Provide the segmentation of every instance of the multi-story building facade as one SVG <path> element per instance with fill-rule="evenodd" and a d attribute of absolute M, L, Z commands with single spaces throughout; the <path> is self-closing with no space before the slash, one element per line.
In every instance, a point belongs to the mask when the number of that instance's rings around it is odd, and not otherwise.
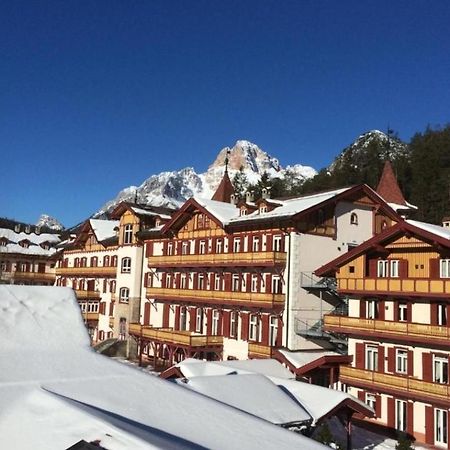
<path fill-rule="evenodd" d="M 145 243 L 146 262 L 143 273 L 145 289 L 141 302 L 141 321 L 130 326 L 131 333 L 138 339 L 145 354 L 169 364 L 190 356 L 211 359 L 246 359 L 250 357 L 285 357 L 278 349 L 316 351 L 328 346 L 327 342 L 305 337 L 304 330 L 320 321 L 324 312 L 332 310 L 337 306 L 335 297 L 324 295 L 320 303 L 316 295 L 302 285 L 302 275 L 308 274 L 308 280 L 317 266 L 357 245 L 399 221 L 400 217 L 375 191 L 364 185 L 286 200 L 270 199 L 265 191 L 262 198 L 255 201 L 249 196 L 237 203 L 233 197 L 231 183 L 226 172 L 224 178 L 212 200 L 190 198 L 157 234 L 141 236 Z"/>
<path fill-rule="evenodd" d="M 348 336 L 348 351 L 353 357 L 352 365 L 340 369 L 340 381 L 348 386 L 349 392 L 374 407 L 377 417 L 375 423 L 409 434 L 420 442 L 425 442 L 439 448 L 450 448 L 450 385 L 449 381 L 450 335 L 450 231 L 446 228 L 414 221 L 403 221 L 351 251 L 320 268 L 316 273 L 320 276 L 336 276 L 339 293 L 349 298 L 348 316 L 325 315 L 326 330 Z"/>
<path fill-rule="evenodd" d="M 31 285 L 53 285 L 55 280 L 56 246 L 61 240 L 59 233 L 48 229 L 44 229 L 36 226 L 24 224 L 15 221 L 4 219 L 0 219 L 0 283 Z"/>

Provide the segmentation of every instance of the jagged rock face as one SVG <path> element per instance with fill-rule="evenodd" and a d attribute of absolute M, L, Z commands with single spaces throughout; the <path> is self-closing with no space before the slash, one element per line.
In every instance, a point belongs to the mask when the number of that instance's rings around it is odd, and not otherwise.
<path fill-rule="evenodd" d="M 409 151 L 408 145 L 395 138 L 391 137 L 389 139 L 388 135 L 378 130 L 372 130 L 361 135 L 349 146 L 342 151 L 342 152 L 327 169 L 331 172 L 350 165 L 355 168 L 359 168 L 373 157 L 383 160 L 388 159 L 392 161 L 401 156 L 407 155 Z"/>
<path fill-rule="evenodd" d="M 36 226 L 41 227 L 45 227 L 53 230 L 60 231 L 64 229 L 64 226 L 56 219 L 48 215 L 44 214 L 42 214 L 36 224 Z"/>
<path fill-rule="evenodd" d="M 230 178 L 233 179 L 234 174 L 242 168 L 250 183 L 254 183 L 258 181 L 263 173 L 267 172 L 271 177 L 284 177 L 285 170 L 280 166 L 278 159 L 271 156 L 250 141 L 240 140 L 232 147 L 226 147 L 221 150 L 215 160 L 204 174 L 197 174 L 193 168 L 187 168 L 177 171 L 165 172 L 151 176 L 138 187 L 132 186 L 124 189 L 112 200 L 106 203 L 94 216 L 98 217 L 110 211 L 121 201 L 137 201 L 139 204 L 177 208 L 188 198 L 197 195 L 207 198 L 211 198 L 220 182 L 223 176 L 226 156 L 229 150 L 229 162 L 228 166 Z M 287 168 L 302 180 L 312 177 L 317 173 L 313 168 L 297 164 Z"/>

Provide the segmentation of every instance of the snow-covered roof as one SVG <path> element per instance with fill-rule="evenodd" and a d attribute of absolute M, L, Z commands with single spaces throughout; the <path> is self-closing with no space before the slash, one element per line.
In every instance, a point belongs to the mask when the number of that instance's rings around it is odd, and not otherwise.
<path fill-rule="evenodd" d="M 207 210 L 223 224 L 227 224 L 230 220 L 234 218 L 239 217 L 240 212 L 238 208 L 234 204 L 217 201 L 198 197 L 194 197 L 194 199 L 199 205 L 203 207 Z"/>
<path fill-rule="evenodd" d="M 164 214 L 162 214 L 136 207 L 132 206 L 131 208 L 133 212 L 134 212 L 139 215 L 144 215 L 156 217 L 159 217 L 163 219 L 169 219 L 172 217 L 171 216 Z"/>
<path fill-rule="evenodd" d="M 423 230 L 437 235 L 443 238 L 448 239 L 450 240 L 450 230 L 441 226 L 423 222 L 412 220 L 407 219 L 406 222 L 414 226 Z"/>
<path fill-rule="evenodd" d="M 410 210 L 414 210 L 418 209 L 417 206 L 411 204 L 405 201 L 405 204 L 401 204 L 391 203 L 392 202 L 387 203 L 391 208 L 397 212 L 400 212 Z"/>
<path fill-rule="evenodd" d="M 116 234 L 115 228 L 119 227 L 120 222 L 116 220 L 108 220 L 94 219 L 90 219 L 90 224 L 95 235 L 97 239 L 97 241 L 101 242 L 107 239 L 115 236 Z"/>
<path fill-rule="evenodd" d="M 268 378 L 264 375 L 254 374 L 241 374 L 237 376 L 230 375 L 202 376 L 176 380 L 177 383 L 192 390 L 237 408 L 275 424 L 279 425 L 310 422 L 312 417 L 295 401 Z"/>
<path fill-rule="evenodd" d="M 149 375 L 96 353 L 89 347 L 89 338 L 73 291 L 69 288 L 53 287 L 0 285 L 0 307 L 2 311 L 2 326 L 0 330 L 0 404 L 4 406 L 0 415 L 0 431 L 2 446 L 6 448 L 46 450 L 67 448 L 82 439 L 89 441 L 99 439 L 109 450 L 161 448 L 205 448 L 230 449 L 299 448 L 318 449 L 324 447 L 306 437 L 290 432 L 231 407 L 167 381 Z"/>
<path fill-rule="evenodd" d="M 299 368 L 304 366 L 320 358 L 327 356 L 341 356 L 340 354 L 332 351 L 324 351 L 326 350 L 318 351 L 302 351 L 294 352 L 287 350 L 280 349 L 279 351 L 295 368 Z"/>
<path fill-rule="evenodd" d="M 0 246 L 0 253 L 9 253 L 29 255 L 50 256 L 55 253 L 55 249 L 51 247 L 48 249 L 44 249 L 41 244 L 47 243 L 51 246 L 58 244 L 61 240 L 59 234 L 45 233 L 40 234 L 20 232 L 18 233 L 13 230 L 6 228 L 0 228 L 0 239 L 3 238 L 7 240 L 7 244 L 3 246 Z M 29 241 L 29 247 L 22 247 L 19 243 L 23 241 Z"/>

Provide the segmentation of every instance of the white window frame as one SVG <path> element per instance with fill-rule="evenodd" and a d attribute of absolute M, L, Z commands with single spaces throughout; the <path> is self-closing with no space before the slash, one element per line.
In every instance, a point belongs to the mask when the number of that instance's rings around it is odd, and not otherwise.
<path fill-rule="evenodd" d="M 253 236 L 252 243 L 252 251 L 255 252 L 259 252 L 260 250 L 260 237 L 258 236 Z"/>
<path fill-rule="evenodd" d="M 180 289 L 187 289 L 188 287 L 188 280 L 187 275 L 186 273 L 182 273 L 180 276 Z"/>
<path fill-rule="evenodd" d="M 271 286 L 273 295 L 274 294 L 281 294 L 283 290 L 282 282 L 281 277 L 277 275 L 273 275 L 272 277 Z"/>
<path fill-rule="evenodd" d="M 165 285 L 166 288 L 170 289 L 174 286 L 172 284 L 173 278 L 171 273 L 167 273 L 166 276 Z"/>
<path fill-rule="evenodd" d="M 398 260 L 390 260 L 390 265 L 389 269 L 390 271 L 389 276 L 392 278 L 398 278 L 399 276 L 399 266 L 400 261 Z"/>
<path fill-rule="evenodd" d="M 259 337 L 260 331 L 260 319 L 258 315 L 256 314 L 251 314 L 249 318 L 249 333 L 248 333 L 250 342 L 251 341 L 260 341 L 260 335 Z"/>
<path fill-rule="evenodd" d="M 167 256 L 172 256 L 174 253 L 174 247 L 173 242 L 168 242 L 167 249 Z"/>
<path fill-rule="evenodd" d="M 206 242 L 205 240 L 201 240 L 199 243 L 199 254 L 206 254 Z"/>
<path fill-rule="evenodd" d="M 224 244 L 222 239 L 217 239 L 216 242 L 216 247 L 215 249 L 216 253 L 221 253 L 223 252 Z"/>
<path fill-rule="evenodd" d="M 368 370 L 377 371 L 378 369 L 378 347 L 376 346 L 370 345 L 366 345 L 365 352 L 365 369 Z"/>
<path fill-rule="evenodd" d="M 267 206 L 265 205 L 261 206 L 259 208 L 259 213 L 262 214 L 267 213 Z"/>
<path fill-rule="evenodd" d="M 121 273 L 131 273 L 131 258 L 129 257 L 123 257 L 121 261 Z"/>
<path fill-rule="evenodd" d="M 399 431 L 406 432 L 407 430 L 407 402 L 403 400 L 400 400 L 396 399 L 395 402 L 395 428 Z"/>
<path fill-rule="evenodd" d="M 221 275 L 217 273 L 214 276 L 214 290 L 219 291 L 223 290 L 223 279 Z"/>
<path fill-rule="evenodd" d="M 197 289 L 200 290 L 204 290 L 205 288 L 205 277 L 203 273 L 199 273 L 198 275 L 197 282 Z"/>
<path fill-rule="evenodd" d="M 403 302 L 399 302 L 401 303 L 398 303 L 398 321 L 401 322 L 407 322 L 408 320 L 408 304 Z"/>
<path fill-rule="evenodd" d="M 440 278 L 450 278 L 450 259 L 440 259 Z"/>
<path fill-rule="evenodd" d="M 121 287 L 119 293 L 119 302 L 124 303 L 129 303 L 129 288 L 125 287 Z"/>
<path fill-rule="evenodd" d="M 385 278 L 389 276 L 389 261 L 387 260 L 378 260 L 377 263 L 377 277 Z"/>
<path fill-rule="evenodd" d="M 366 301 L 366 318 L 372 320 L 374 320 L 378 318 L 378 304 L 377 300 L 372 300 L 372 299 Z"/>
<path fill-rule="evenodd" d="M 446 445 L 448 444 L 448 410 L 438 409 L 440 408 L 434 408 L 434 440 L 435 444 Z"/>
<path fill-rule="evenodd" d="M 396 368 L 396 372 L 402 374 L 407 374 L 408 372 L 408 351 L 403 349 L 396 349 L 396 361 L 395 366 Z"/>
<path fill-rule="evenodd" d="M 255 293 L 258 292 L 258 275 L 256 274 L 252 274 L 251 277 L 251 292 Z"/>
<path fill-rule="evenodd" d="M 198 333 L 203 333 L 203 329 L 204 315 L 203 308 L 197 308 L 196 312 L 196 316 L 195 331 Z"/>
<path fill-rule="evenodd" d="M 185 306 L 181 306 L 180 309 L 179 314 L 179 324 L 180 330 L 184 331 L 187 330 L 187 309 Z"/>
<path fill-rule="evenodd" d="M 238 330 L 238 320 L 239 320 L 237 311 L 231 311 L 230 314 L 230 329 L 229 331 L 230 337 L 235 338 L 237 338 Z"/>
<path fill-rule="evenodd" d="M 238 253 L 241 252 L 241 239 L 239 238 L 234 238 L 233 241 L 233 251 L 234 253 Z"/>
<path fill-rule="evenodd" d="M 442 303 L 438 303 L 437 306 L 437 325 L 442 326 L 446 326 L 448 322 L 447 321 L 447 305 Z"/>
<path fill-rule="evenodd" d="M 433 382 L 441 384 L 447 384 L 449 381 L 448 373 L 449 367 L 448 362 L 448 358 L 439 356 L 433 355 Z"/>
<path fill-rule="evenodd" d="M 219 321 L 220 315 L 218 310 L 213 310 L 212 313 L 212 325 L 211 329 L 212 331 L 212 335 L 216 336 L 217 335 L 219 334 Z"/>
<path fill-rule="evenodd" d="M 376 399 L 375 395 L 370 393 L 366 393 L 365 397 L 365 401 L 366 405 L 375 410 L 376 406 Z"/>
<path fill-rule="evenodd" d="M 273 237 L 273 241 L 272 248 L 274 252 L 281 252 L 282 236 L 280 235 L 274 235 Z"/>
<path fill-rule="evenodd" d="M 277 345 L 276 344 L 278 333 L 278 317 L 276 316 L 270 316 L 269 321 L 269 345 L 273 347 Z"/>
<path fill-rule="evenodd" d="M 127 224 L 124 226 L 123 239 L 123 243 L 126 244 L 131 244 L 133 239 L 133 224 Z"/>
<path fill-rule="evenodd" d="M 231 288 L 232 292 L 239 292 L 240 290 L 240 282 L 239 278 L 240 278 L 239 274 L 234 274 L 232 275 L 232 279 Z"/>
<path fill-rule="evenodd" d="M 188 241 L 183 241 L 182 244 L 182 255 L 187 255 L 189 254 L 190 246 L 190 242 Z"/>

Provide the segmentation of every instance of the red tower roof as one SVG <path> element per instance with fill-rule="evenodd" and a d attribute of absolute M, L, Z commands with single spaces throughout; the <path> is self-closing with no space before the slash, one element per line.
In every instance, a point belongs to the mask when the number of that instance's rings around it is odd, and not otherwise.
<path fill-rule="evenodd" d="M 224 175 L 217 189 L 212 198 L 214 200 L 223 202 L 230 203 L 231 199 L 231 195 L 234 194 L 234 188 L 232 183 L 229 177 L 227 169 L 225 170 Z"/>
<path fill-rule="evenodd" d="M 376 192 L 388 203 L 394 203 L 399 205 L 403 205 L 407 206 L 407 203 L 403 195 L 399 186 L 390 161 L 386 161 L 383 170 L 379 183 L 377 187 Z"/>

